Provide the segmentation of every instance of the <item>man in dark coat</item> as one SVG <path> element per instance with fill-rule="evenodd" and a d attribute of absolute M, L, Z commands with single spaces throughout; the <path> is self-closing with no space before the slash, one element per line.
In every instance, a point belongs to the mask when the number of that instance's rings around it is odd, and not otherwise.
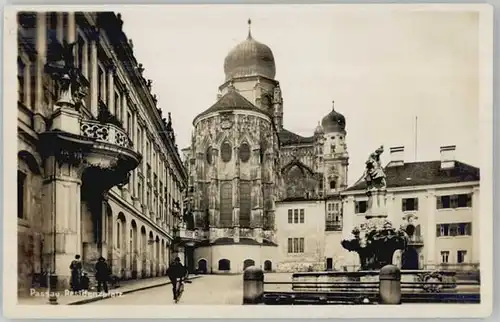
<path fill-rule="evenodd" d="M 82 273 L 82 264 L 80 259 L 80 255 L 75 255 L 75 258 L 71 263 L 69 267 L 71 271 L 71 287 L 73 292 L 78 292 L 81 288 L 80 281 Z"/>
<path fill-rule="evenodd" d="M 109 278 L 109 271 L 108 266 L 104 258 L 101 256 L 98 260 L 95 266 L 95 270 L 96 270 L 95 276 L 97 281 L 97 291 L 101 293 L 101 287 L 103 288 L 105 293 L 108 293 L 108 287 L 107 282 Z"/>
<path fill-rule="evenodd" d="M 180 258 L 176 257 L 173 263 L 171 264 L 167 270 L 167 274 L 171 281 L 173 293 L 173 297 L 174 301 L 177 301 L 178 295 L 178 294 L 177 290 L 179 285 L 182 281 L 183 279 L 188 278 L 187 277 L 189 273 L 186 267 L 180 262 Z"/>

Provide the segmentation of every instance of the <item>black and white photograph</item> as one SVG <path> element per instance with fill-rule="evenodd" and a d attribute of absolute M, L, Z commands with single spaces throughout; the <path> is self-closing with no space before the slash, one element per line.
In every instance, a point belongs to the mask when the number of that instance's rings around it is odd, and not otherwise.
<path fill-rule="evenodd" d="M 484 317 L 492 313 L 493 178 L 492 8 L 486 5 L 117 5 L 102 7 L 12 7 L 5 12 L 4 131 L 4 189 L 4 307 L 10 317 L 174 318 L 321 317 Z M 17 175 L 17 196 L 12 186 Z"/>

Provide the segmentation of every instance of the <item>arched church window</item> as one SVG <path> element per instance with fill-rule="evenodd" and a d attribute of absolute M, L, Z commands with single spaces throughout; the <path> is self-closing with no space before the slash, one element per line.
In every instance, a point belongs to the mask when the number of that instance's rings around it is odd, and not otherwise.
<path fill-rule="evenodd" d="M 331 180 L 330 183 L 330 189 L 336 189 L 336 181 L 335 180 Z"/>
<path fill-rule="evenodd" d="M 213 161 L 212 154 L 212 148 L 210 147 L 208 147 L 206 153 L 206 160 L 208 164 L 212 164 L 212 159 Z"/>
<path fill-rule="evenodd" d="M 231 160 L 232 156 L 232 148 L 229 142 L 224 142 L 221 147 L 221 157 L 223 161 L 227 163 L 228 162 Z"/>
<path fill-rule="evenodd" d="M 250 149 L 249 145 L 245 142 L 241 144 L 239 152 L 239 156 L 242 162 L 244 162 L 244 163 L 248 161 L 250 157 Z"/>

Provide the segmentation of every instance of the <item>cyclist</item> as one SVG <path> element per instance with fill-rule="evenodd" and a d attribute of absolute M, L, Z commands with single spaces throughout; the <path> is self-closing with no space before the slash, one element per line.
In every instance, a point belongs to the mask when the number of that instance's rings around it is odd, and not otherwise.
<path fill-rule="evenodd" d="M 187 277 L 189 273 L 187 269 L 181 262 L 179 257 L 176 257 L 172 263 L 167 270 L 167 274 L 170 279 L 172 284 L 173 296 L 174 301 L 178 303 L 179 291 L 183 281 Z"/>

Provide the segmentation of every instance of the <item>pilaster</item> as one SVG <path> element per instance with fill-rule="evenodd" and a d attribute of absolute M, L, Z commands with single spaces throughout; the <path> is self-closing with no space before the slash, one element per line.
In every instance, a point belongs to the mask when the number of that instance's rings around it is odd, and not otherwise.
<path fill-rule="evenodd" d="M 95 28 L 91 33 L 90 46 L 90 69 L 91 67 L 90 76 L 90 105 L 91 113 L 94 117 L 98 117 L 98 107 L 99 101 L 98 103 L 99 91 L 102 90 L 98 88 L 99 81 L 98 78 L 98 65 L 97 48 L 97 44 L 99 37 L 98 32 Z"/>
<path fill-rule="evenodd" d="M 435 218 L 436 212 L 436 202 L 437 198 L 435 190 L 428 190 L 426 198 L 427 217 L 426 230 L 425 228 L 426 234 L 424 242 L 426 254 L 425 262 L 432 265 L 436 263 L 436 258 L 437 256 L 435 247 L 436 239 L 436 222 Z"/>
<path fill-rule="evenodd" d="M 56 12 L 56 21 L 57 19 L 56 26 L 56 36 L 59 42 L 62 43 L 63 43 L 64 37 L 64 17 L 65 13 L 63 12 Z"/>
<path fill-rule="evenodd" d="M 66 15 L 66 24 L 67 24 L 64 29 L 66 33 L 66 41 L 71 44 L 71 43 L 75 42 L 76 34 L 75 14 L 75 12 L 67 12 Z"/>
<path fill-rule="evenodd" d="M 115 103 L 114 80 L 115 76 L 115 72 L 116 70 L 114 66 L 110 64 L 108 68 L 107 74 L 108 80 L 108 86 L 107 90 L 108 96 L 108 108 L 111 112 L 112 114 L 116 116 L 118 112 L 116 109 Z"/>
<path fill-rule="evenodd" d="M 468 260 L 473 263 L 479 263 L 481 258 L 481 246 L 480 248 L 481 240 L 481 219 L 480 212 L 481 214 L 480 205 L 480 190 L 479 186 L 475 186 L 472 191 L 473 192 L 472 199 L 472 232 L 471 231 L 472 237 L 472 253 Z"/>
<path fill-rule="evenodd" d="M 46 178 L 44 181 L 44 188 L 46 199 L 45 210 L 50 219 L 47 223 L 45 233 L 45 239 L 44 255 L 46 262 L 50 263 L 50 269 L 58 278 L 58 288 L 69 288 L 70 272 L 68 268 L 71 262 L 77 254 L 81 254 L 82 250 L 81 219 L 81 201 L 80 197 L 81 185 L 81 177 L 83 168 L 79 162 L 64 162 L 57 155 L 46 158 Z"/>
<path fill-rule="evenodd" d="M 35 101 L 31 105 L 33 106 L 35 114 L 34 115 L 34 128 L 35 132 L 40 133 L 44 132 L 46 129 L 46 124 L 42 109 L 44 102 L 43 77 L 46 60 L 47 43 L 46 34 L 47 27 L 46 25 L 47 17 L 45 12 L 39 12 L 35 15 L 37 16 L 36 27 L 36 50 L 37 52 L 35 64 L 35 75 L 31 76 L 35 77 L 35 90 Z"/>

